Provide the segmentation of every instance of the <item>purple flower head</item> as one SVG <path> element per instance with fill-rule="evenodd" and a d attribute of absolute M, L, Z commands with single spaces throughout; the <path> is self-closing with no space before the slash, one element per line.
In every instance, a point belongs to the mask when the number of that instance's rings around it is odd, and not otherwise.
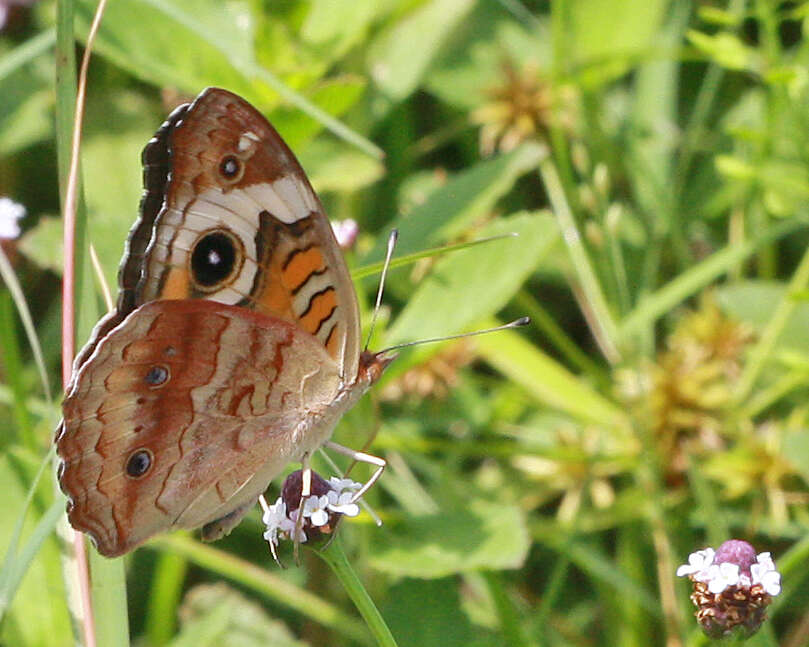
<path fill-rule="evenodd" d="M 766 618 L 766 608 L 781 590 L 780 576 L 768 551 L 756 554 L 752 545 L 742 540 L 727 540 L 715 551 L 709 547 L 691 554 L 687 563 L 677 569 L 677 576 L 688 576 L 695 586 L 690 598 L 697 608 L 696 616 L 705 633 L 710 637 L 717 639 L 738 633 L 747 638 L 757 631 Z"/>

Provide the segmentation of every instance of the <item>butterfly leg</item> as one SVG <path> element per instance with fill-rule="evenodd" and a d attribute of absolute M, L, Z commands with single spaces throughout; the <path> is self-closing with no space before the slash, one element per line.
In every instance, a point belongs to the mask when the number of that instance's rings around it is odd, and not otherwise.
<path fill-rule="evenodd" d="M 256 500 L 251 501 L 233 510 L 229 513 L 204 525 L 201 532 L 203 541 L 210 542 L 221 538 L 227 535 L 240 523 L 242 519 L 255 504 Z"/>
<path fill-rule="evenodd" d="M 301 473 L 302 480 L 301 491 L 297 512 L 298 512 L 295 524 L 293 543 L 293 556 L 296 565 L 300 566 L 299 549 L 302 532 L 304 501 L 310 496 L 311 492 L 312 471 L 310 465 L 310 454 L 306 452 L 301 459 L 302 472 Z"/>
<path fill-rule="evenodd" d="M 324 445 L 337 453 L 347 456 L 356 461 L 373 465 L 377 468 L 368 480 L 353 496 L 351 500 L 353 503 L 362 498 L 367 491 L 375 484 L 382 474 L 387 464 L 385 460 L 379 457 L 369 454 L 351 449 L 328 440 Z"/>

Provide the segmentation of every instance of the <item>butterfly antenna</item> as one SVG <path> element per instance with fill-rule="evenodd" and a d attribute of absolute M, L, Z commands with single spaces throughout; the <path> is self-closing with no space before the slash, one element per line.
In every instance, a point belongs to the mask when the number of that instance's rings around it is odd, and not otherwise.
<path fill-rule="evenodd" d="M 446 336 L 425 339 L 407 342 L 391 346 L 378 352 L 377 355 L 381 355 L 391 351 L 413 346 L 476 336 L 490 333 L 513 328 L 522 327 L 530 324 L 530 317 L 525 316 L 506 324 L 486 329 Z"/>
<path fill-rule="evenodd" d="M 388 240 L 386 256 L 382 271 L 377 294 L 368 336 L 364 349 L 367 351 L 372 337 L 381 303 L 386 277 L 394 250 L 398 239 L 398 229 L 394 228 L 390 233 Z"/>

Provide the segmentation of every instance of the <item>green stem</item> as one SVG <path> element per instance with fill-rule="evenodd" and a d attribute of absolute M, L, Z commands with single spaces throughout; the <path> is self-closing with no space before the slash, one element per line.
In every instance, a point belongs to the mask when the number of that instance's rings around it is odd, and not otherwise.
<path fill-rule="evenodd" d="M 601 286 L 594 271 L 569 205 L 557 171 L 551 158 L 547 157 L 540 164 L 540 173 L 567 248 L 590 315 L 587 319 L 605 356 L 610 363 L 617 363 L 620 359 L 617 343 L 617 329 L 609 309 Z"/>
<path fill-rule="evenodd" d="M 518 612 L 504 587 L 500 573 L 489 571 L 483 573 L 499 619 L 501 632 L 506 646 L 511 647 L 523 647 L 530 644 L 523 628 L 523 623 Z"/>
<path fill-rule="evenodd" d="M 154 647 L 168 644 L 176 632 L 177 614 L 183 591 L 183 587 L 188 569 L 188 560 L 181 556 L 169 553 L 161 553 L 156 564 L 150 594 L 148 598 L 145 628 L 145 632 L 148 637 L 148 643 Z"/>
<path fill-rule="evenodd" d="M 747 400 L 757 379 L 767 361 L 771 358 L 773 349 L 799 302 L 794 295 L 803 290 L 809 285 L 809 249 L 804 255 L 789 284 L 781 301 L 763 331 L 756 345 L 752 350 L 741 377 L 735 394 L 737 403 L 741 404 Z"/>
<path fill-rule="evenodd" d="M 381 647 L 397 647 L 397 643 L 381 615 L 348 561 L 338 534 L 325 549 L 315 551 L 331 568 L 360 612 L 372 633 Z"/>

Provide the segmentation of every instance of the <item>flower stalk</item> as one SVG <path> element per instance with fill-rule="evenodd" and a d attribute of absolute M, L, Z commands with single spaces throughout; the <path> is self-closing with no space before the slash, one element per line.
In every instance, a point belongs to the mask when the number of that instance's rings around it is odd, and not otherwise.
<path fill-rule="evenodd" d="M 326 562 L 340 581 L 347 593 L 354 603 L 380 647 L 397 647 L 397 644 L 382 616 L 351 566 L 343 549 L 341 539 L 337 536 L 321 550 L 315 550 L 316 554 Z"/>

